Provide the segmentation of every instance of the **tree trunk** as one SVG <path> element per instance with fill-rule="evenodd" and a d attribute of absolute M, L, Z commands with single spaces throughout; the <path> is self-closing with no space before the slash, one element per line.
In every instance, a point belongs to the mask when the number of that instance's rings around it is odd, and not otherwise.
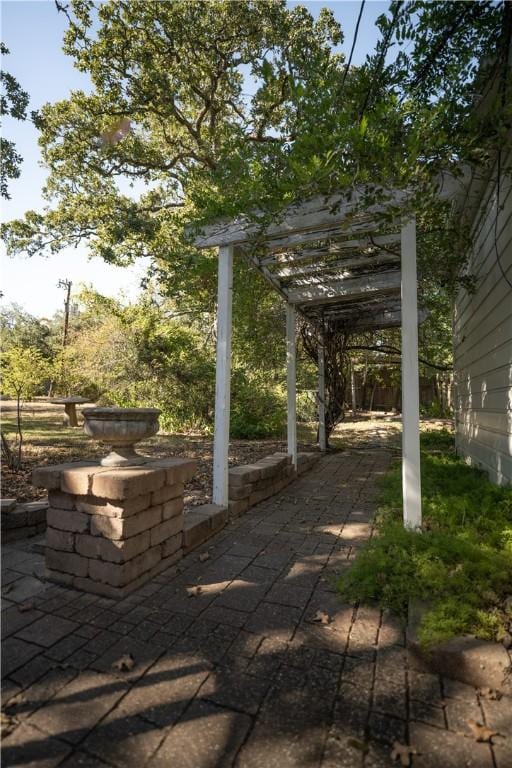
<path fill-rule="evenodd" d="M 17 422 L 18 444 L 18 450 L 17 465 L 16 469 L 20 471 L 22 464 L 22 449 L 23 437 L 21 423 L 21 395 L 19 392 L 17 395 Z"/>
<path fill-rule="evenodd" d="M 15 470 L 15 461 L 14 456 L 6 438 L 3 432 L 1 432 L 1 436 L 2 452 L 4 456 L 7 465 L 10 470 Z"/>
<path fill-rule="evenodd" d="M 376 390 L 377 384 L 375 381 L 373 384 L 370 398 L 369 409 L 370 413 L 373 409 L 373 405 L 375 392 Z"/>
<path fill-rule="evenodd" d="M 399 385 L 396 385 L 393 389 L 393 412 L 397 414 L 400 412 L 400 394 L 401 394 Z"/>
<path fill-rule="evenodd" d="M 365 360 L 365 365 L 363 374 L 362 387 L 361 402 L 360 407 L 363 412 L 365 410 L 366 402 L 367 387 L 368 369 L 368 360 L 366 355 Z"/>
<path fill-rule="evenodd" d="M 337 330 L 335 326 L 325 322 L 322 328 L 314 327 L 304 322 L 299 327 L 299 332 L 303 347 L 309 357 L 316 365 L 318 361 L 318 346 L 321 341 L 324 347 L 325 363 L 325 428 L 327 447 L 329 447 L 329 437 L 338 423 L 344 418 L 349 361 L 345 350 L 349 336 L 343 331 Z"/>

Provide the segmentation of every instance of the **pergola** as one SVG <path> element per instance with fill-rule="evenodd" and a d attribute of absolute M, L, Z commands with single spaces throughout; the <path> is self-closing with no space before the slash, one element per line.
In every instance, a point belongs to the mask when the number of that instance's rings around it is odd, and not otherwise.
<path fill-rule="evenodd" d="M 326 321 L 348 331 L 374 330 L 401 326 L 402 330 L 403 503 L 405 525 L 414 528 L 421 526 L 421 503 L 419 419 L 418 326 L 415 216 L 400 211 L 409 198 L 405 192 L 394 191 L 386 196 L 387 202 L 363 206 L 372 190 L 367 187 L 351 190 L 351 194 L 317 198 L 290 206 L 270 223 L 257 214 L 207 226 L 193 240 L 198 248 L 218 248 L 218 301 L 213 496 L 214 503 L 224 506 L 228 504 L 228 468 L 233 268 L 233 257 L 239 255 L 248 260 L 286 301 L 287 427 L 288 450 L 297 466 L 296 408 L 296 312 L 300 313 L 320 329 Z M 319 442 L 321 450 L 326 450 L 325 419 L 324 351 L 320 341 L 318 351 L 319 387 Z M 438 194 L 442 198 L 452 198 L 454 181 L 451 177 L 448 184 L 443 178 Z"/>

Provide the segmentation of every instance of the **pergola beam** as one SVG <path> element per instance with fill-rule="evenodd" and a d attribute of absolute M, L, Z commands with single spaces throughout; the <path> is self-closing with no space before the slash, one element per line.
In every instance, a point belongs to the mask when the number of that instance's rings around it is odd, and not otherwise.
<path fill-rule="evenodd" d="M 341 324 L 345 326 L 347 330 L 361 331 L 368 330 L 376 330 L 395 327 L 400 327 L 402 323 L 402 316 L 400 310 L 358 314 L 354 312 L 353 316 L 340 314 L 337 316 L 335 308 L 332 313 L 328 315 L 324 310 L 323 315 L 330 320 L 337 320 Z M 428 314 L 425 310 L 418 310 L 418 325 L 425 321 Z"/>
<path fill-rule="evenodd" d="M 370 274 L 366 276 L 335 281 L 324 285 L 315 285 L 310 288 L 291 289 L 288 294 L 289 303 L 301 305 L 319 304 L 340 301 L 344 298 L 349 301 L 359 297 L 363 298 L 381 293 L 386 293 L 399 291 L 401 285 L 400 272 L 396 270 L 375 275 Z"/>
<path fill-rule="evenodd" d="M 239 244 L 252 240 L 256 242 L 286 236 L 289 242 L 291 235 L 297 236 L 334 228 L 339 225 L 346 227 L 346 232 L 357 231 L 360 219 L 364 217 L 366 221 L 361 224 L 368 229 L 374 229 L 370 223 L 373 217 L 385 212 L 389 204 L 399 205 L 407 200 L 408 194 L 401 190 L 382 190 L 387 200 L 366 207 L 363 216 L 359 210 L 368 194 L 377 194 L 379 188 L 366 186 L 352 188 L 350 195 L 333 195 L 327 198 L 319 196 L 308 201 L 292 205 L 282 212 L 280 219 L 266 226 L 264 214 L 256 212 L 251 217 L 241 216 L 233 221 L 206 226 L 194 240 L 195 245 L 200 248 Z M 261 223 L 255 221 L 259 216 Z M 352 226 L 351 217 L 355 218 Z"/>
<path fill-rule="evenodd" d="M 287 266 L 273 270 L 272 274 L 278 277 L 281 281 L 287 278 L 292 279 L 306 275 L 313 275 L 343 268 L 347 269 L 352 268 L 365 267 L 370 268 L 384 264 L 400 263 L 400 256 L 398 255 L 383 253 L 377 256 L 361 256 L 353 258 L 341 259 L 337 259 L 330 262 L 322 262 L 300 267 Z"/>
<path fill-rule="evenodd" d="M 279 241 L 280 245 L 278 251 L 276 241 L 269 241 L 266 250 L 269 255 L 262 257 L 260 263 L 269 265 L 276 264 L 292 264 L 321 255 L 325 255 L 357 252 L 370 249 L 377 250 L 382 247 L 385 251 L 385 246 L 400 242 L 400 233 L 370 236 L 356 239 L 340 239 L 347 234 L 337 229 L 336 231 L 311 233 L 311 239 L 317 241 L 327 241 L 325 245 L 312 248 L 302 248 L 296 251 L 281 250 L 286 246 L 290 247 L 290 237 Z"/>

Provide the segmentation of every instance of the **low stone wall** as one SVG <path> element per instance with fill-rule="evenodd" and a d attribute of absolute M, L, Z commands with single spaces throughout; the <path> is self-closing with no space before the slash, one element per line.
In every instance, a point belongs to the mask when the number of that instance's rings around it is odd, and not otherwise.
<path fill-rule="evenodd" d="M 44 501 L 40 501 L 23 503 L 17 503 L 15 499 L 3 499 L 1 510 L 1 534 L 2 542 L 6 543 L 12 541 L 30 537 L 44 532 L 46 528 L 46 513 L 48 506 L 48 502 Z"/>
<path fill-rule="evenodd" d="M 298 453 L 297 472 L 292 465 L 292 458 L 290 454 L 277 453 L 261 459 L 253 464 L 235 467 L 229 470 L 229 496 L 228 509 L 211 504 L 196 507 L 185 515 L 183 546 L 186 554 L 201 545 L 225 526 L 229 519 L 243 514 L 251 507 L 279 492 L 294 479 L 312 467 L 322 454 L 312 453 Z"/>
<path fill-rule="evenodd" d="M 195 461 L 172 458 L 147 462 L 141 466 L 126 468 L 105 468 L 96 463 L 79 463 L 38 468 L 33 473 L 33 484 L 48 488 L 49 506 L 47 513 L 46 558 L 47 575 L 49 579 L 86 591 L 113 597 L 123 597 L 166 568 L 176 563 L 182 556 L 183 512 L 183 484 L 192 478 L 196 468 Z"/>
<path fill-rule="evenodd" d="M 183 538 L 183 544 L 184 554 L 194 550 L 219 531 L 225 526 L 229 519 L 229 513 L 226 508 L 213 504 L 201 505 L 186 513 L 184 517 Z"/>

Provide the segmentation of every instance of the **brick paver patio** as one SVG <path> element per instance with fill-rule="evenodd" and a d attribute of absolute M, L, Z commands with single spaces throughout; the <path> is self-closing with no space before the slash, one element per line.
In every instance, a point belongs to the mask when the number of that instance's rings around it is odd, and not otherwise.
<path fill-rule="evenodd" d="M 511 699 L 482 700 L 473 688 L 408 668 L 402 628 L 377 610 L 343 605 L 333 586 L 336 576 L 349 565 L 355 549 L 370 534 L 376 478 L 388 468 L 390 453 L 382 449 L 327 455 L 311 471 L 274 498 L 258 505 L 180 563 L 179 573 L 163 573 L 120 603 L 42 582 L 43 557 L 33 539 L 3 547 L 3 704 L 11 731 L 3 743 L 3 766 L 105 766 L 164 768 L 346 768 L 400 765 L 391 758 L 391 746 L 395 739 L 418 750 L 412 764 L 421 768 L 511 768 Z M 475 741 L 467 724 L 471 717 L 506 735 L 491 745 Z M 111 665 L 127 654 L 133 654 L 134 668 L 122 671 Z M 318 610 L 329 614 L 329 624 L 311 622 Z"/>

